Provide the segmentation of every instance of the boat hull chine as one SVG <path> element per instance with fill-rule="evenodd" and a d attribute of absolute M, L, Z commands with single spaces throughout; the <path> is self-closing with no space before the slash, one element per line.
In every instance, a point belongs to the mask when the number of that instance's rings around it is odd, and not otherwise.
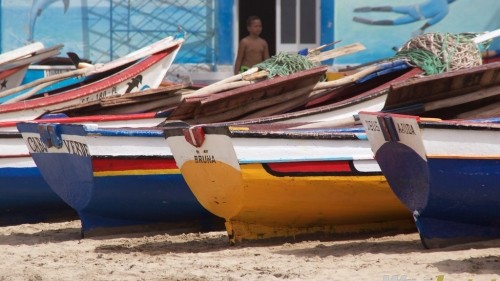
<path fill-rule="evenodd" d="M 319 176 L 313 173 L 291 176 L 270 174 L 269 167 L 259 164 L 241 165 L 243 183 L 242 187 L 243 193 L 238 214 L 227 220 L 226 226 L 233 243 L 248 240 L 271 239 L 279 237 L 292 240 L 301 237 L 322 237 L 326 239 L 341 236 L 355 234 L 370 234 L 409 231 L 415 231 L 411 216 L 393 194 L 382 175 L 324 175 L 324 172 L 318 172 Z"/>
<path fill-rule="evenodd" d="M 105 232 L 109 233 L 118 231 L 139 229 L 156 225 L 159 229 L 162 225 L 177 224 L 197 224 L 202 228 L 209 229 L 213 215 L 204 209 L 196 200 L 180 174 L 157 174 L 101 175 L 96 177 L 94 182 L 92 198 L 86 206 L 78 210 L 82 223 L 82 231 L 86 236 Z"/>
<path fill-rule="evenodd" d="M 484 225 L 469 223 L 464 223 L 457 221 L 437 219 L 429 217 L 416 216 L 415 220 L 423 246 L 430 249 L 435 248 L 441 248 L 461 244 L 471 243 L 490 240 L 494 240 L 500 238 L 500 225 Z"/>

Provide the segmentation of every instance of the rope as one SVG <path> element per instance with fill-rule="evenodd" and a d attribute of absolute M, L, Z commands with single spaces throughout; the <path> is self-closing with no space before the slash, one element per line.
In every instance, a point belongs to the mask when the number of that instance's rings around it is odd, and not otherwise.
<path fill-rule="evenodd" d="M 316 65 L 305 57 L 296 53 L 291 53 L 279 52 L 277 55 L 273 56 L 266 60 L 253 66 L 262 70 L 266 70 L 268 73 L 268 79 L 276 76 L 284 76 L 288 75 L 312 68 Z"/>
<path fill-rule="evenodd" d="M 396 57 L 402 58 L 407 58 L 410 62 L 424 70 L 427 75 L 436 74 L 481 65 L 482 63 L 481 53 L 478 46 L 471 40 L 477 35 L 473 33 L 452 34 L 446 33 L 427 33 L 414 38 L 405 43 L 401 49 L 396 55 Z"/>

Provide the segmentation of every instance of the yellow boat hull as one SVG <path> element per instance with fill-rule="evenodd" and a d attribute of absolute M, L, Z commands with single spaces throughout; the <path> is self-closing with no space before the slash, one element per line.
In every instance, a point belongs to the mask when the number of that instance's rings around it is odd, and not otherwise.
<path fill-rule="evenodd" d="M 411 215 L 392 192 L 384 176 L 380 175 L 348 175 L 342 176 L 294 175 L 284 176 L 275 174 L 262 164 L 241 164 L 238 169 L 223 162 L 215 161 L 209 165 L 195 161 L 186 161 L 181 168 L 182 173 L 194 194 L 201 204 L 212 213 L 225 219 L 228 234 L 232 243 L 249 240 L 276 238 L 295 238 L 299 236 L 323 236 L 402 231 L 415 231 L 415 226 Z"/>

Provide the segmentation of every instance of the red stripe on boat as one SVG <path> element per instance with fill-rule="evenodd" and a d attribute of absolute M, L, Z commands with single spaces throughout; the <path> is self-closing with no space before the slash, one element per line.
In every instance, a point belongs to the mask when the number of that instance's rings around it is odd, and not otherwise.
<path fill-rule="evenodd" d="M 44 119 L 31 120 L 28 122 L 45 123 L 72 123 L 95 122 L 102 122 L 123 121 L 127 121 L 140 120 L 150 118 L 156 118 L 156 112 L 148 112 L 144 113 L 121 114 L 113 115 L 99 115 L 87 116 L 67 117 Z M 0 127 L 13 127 L 20 121 L 4 121 L 0 123 Z"/>
<path fill-rule="evenodd" d="M 20 67 L 9 69 L 2 71 L 0 71 L 0 79 L 4 79 L 7 78 L 23 68 L 27 66 L 20 66 Z"/>
<path fill-rule="evenodd" d="M 94 172 L 116 171 L 133 170 L 147 170 L 170 169 L 178 169 L 174 159 L 149 159 L 145 158 L 141 159 L 133 158 L 94 158 L 92 161 Z"/>
<path fill-rule="evenodd" d="M 316 173 L 339 172 L 352 172 L 351 166 L 349 161 L 315 161 L 311 162 L 303 162 L 281 163 L 267 163 L 268 168 L 275 172 L 282 173 Z"/>
<path fill-rule="evenodd" d="M 117 72 L 106 78 L 80 87 L 74 88 L 56 95 L 31 100 L 27 100 L 9 104 L 3 104 L 0 108 L 0 113 L 2 113 L 32 109 L 43 107 L 70 101 L 71 100 L 82 98 L 112 87 L 122 82 L 126 81 L 132 77 L 143 72 L 162 59 L 168 56 L 172 52 L 176 50 L 179 46 L 175 46 L 151 55 L 137 62 L 130 67 Z"/>

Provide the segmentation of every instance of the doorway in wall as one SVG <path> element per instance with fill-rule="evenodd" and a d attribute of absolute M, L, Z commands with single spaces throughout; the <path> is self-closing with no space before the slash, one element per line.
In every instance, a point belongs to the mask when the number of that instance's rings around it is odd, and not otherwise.
<path fill-rule="evenodd" d="M 278 22 L 277 20 L 277 50 L 279 51 L 294 52 L 305 48 L 309 48 L 317 46 L 319 42 L 320 24 L 320 0 L 276 0 Z"/>
<path fill-rule="evenodd" d="M 268 42 L 270 56 L 276 55 L 276 0 L 240 0 L 238 7 L 238 19 L 239 27 L 238 42 L 243 38 L 249 34 L 246 28 L 246 19 L 250 16 L 256 15 L 260 17 L 262 21 L 263 27 L 261 37 Z"/>

